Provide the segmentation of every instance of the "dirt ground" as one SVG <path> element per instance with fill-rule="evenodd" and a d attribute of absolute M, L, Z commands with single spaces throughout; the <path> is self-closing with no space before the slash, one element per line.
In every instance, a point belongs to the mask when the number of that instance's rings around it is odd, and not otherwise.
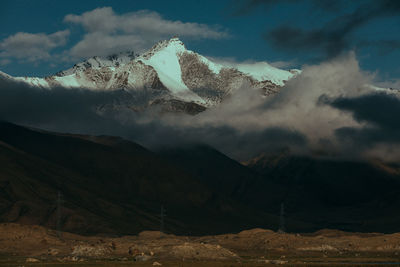
<path fill-rule="evenodd" d="M 295 234 L 279 233 L 268 230 L 258 229 L 247 230 L 236 234 L 194 237 L 169 235 L 154 231 L 145 231 L 136 236 L 125 236 L 116 238 L 96 236 L 87 237 L 68 233 L 60 233 L 38 226 L 30 226 L 9 223 L 0 225 L 0 265 L 5 266 L 151 266 L 272 266 L 280 265 L 295 266 L 380 266 L 385 265 L 400 266 L 400 233 L 391 234 L 369 233 L 350 233 L 334 230 L 323 230 L 309 234 Z"/>

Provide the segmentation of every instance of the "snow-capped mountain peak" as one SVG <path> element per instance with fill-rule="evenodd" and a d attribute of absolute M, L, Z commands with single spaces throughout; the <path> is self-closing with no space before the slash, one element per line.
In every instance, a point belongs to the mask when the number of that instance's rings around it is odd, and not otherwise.
<path fill-rule="evenodd" d="M 284 85 L 285 81 L 297 75 L 289 71 L 277 69 L 265 62 L 237 64 L 216 61 L 205 57 L 187 49 L 181 40 L 176 38 L 159 42 L 146 52 L 140 55 L 130 52 L 125 52 L 105 57 L 93 57 L 75 65 L 71 68 L 53 75 L 44 78 L 28 77 L 12 77 L 0 72 L 0 78 L 25 82 L 31 86 L 51 89 L 55 87 L 78 88 L 86 88 L 92 90 L 116 90 L 123 89 L 132 97 L 129 108 L 144 107 L 156 104 L 167 105 L 168 109 L 189 111 L 193 113 L 201 111 L 208 107 L 217 105 L 234 91 L 246 85 L 258 90 L 264 95 L 274 94 Z"/>
<path fill-rule="evenodd" d="M 162 51 L 167 49 L 169 52 L 177 54 L 182 53 L 187 50 L 184 44 L 178 37 L 175 37 L 169 40 L 165 40 L 161 41 L 156 44 L 150 49 L 148 51 L 141 55 L 142 58 L 147 59 L 151 58 L 154 55 Z"/>
<path fill-rule="evenodd" d="M 205 100 L 200 97 L 186 86 L 182 79 L 182 71 L 179 59 L 182 53 L 186 52 L 186 49 L 182 41 L 177 38 L 172 38 L 171 40 L 160 42 L 147 52 L 138 58 L 137 60 L 142 62 L 146 65 L 151 66 L 157 73 L 160 80 L 174 95 L 183 100 L 189 101 L 193 101 L 197 103 L 206 104 Z"/>

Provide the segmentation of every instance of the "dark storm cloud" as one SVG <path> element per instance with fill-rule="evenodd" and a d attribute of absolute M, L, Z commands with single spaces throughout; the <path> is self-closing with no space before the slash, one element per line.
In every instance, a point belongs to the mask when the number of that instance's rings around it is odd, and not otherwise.
<path fill-rule="evenodd" d="M 307 144 L 307 139 L 304 135 L 297 131 L 288 129 L 284 127 L 269 127 L 260 130 L 250 129 L 245 132 L 241 132 L 233 127 L 225 125 L 213 126 L 206 125 L 200 126 L 189 126 L 172 127 L 153 122 L 152 132 L 145 133 L 140 136 L 136 136 L 136 139 L 150 147 L 157 149 L 160 147 L 199 143 L 209 145 L 238 160 L 246 160 L 262 153 L 275 152 L 283 148 L 300 149 L 304 150 Z"/>
<path fill-rule="evenodd" d="M 342 153 L 345 153 L 348 157 L 368 159 L 378 159 L 390 162 L 399 162 L 400 158 L 400 131 L 397 129 L 386 130 L 378 127 L 370 126 L 365 126 L 361 128 L 351 127 L 344 127 L 336 129 L 335 134 L 338 141 L 341 145 Z"/>
<path fill-rule="evenodd" d="M 264 38 L 272 43 L 276 47 L 280 49 L 293 50 L 291 49 L 306 50 L 318 50 L 323 53 L 329 58 L 338 55 L 342 51 L 348 48 L 349 44 L 345 37 L 345 33 L 341 31 L 337 32 L 324 29 L 312 30 L 310 31 L 288 26 L 282 26 L 265 34 Z"/>
<path fill-rule="evenodd" d="M 395 94 L 379 93 L 378 93 L 361 96 L 356 98 L 339 98 L 330 103 L 332 106 L 345 111 L 352 112 L 354 118 L 360 122 L 367 122 L 375 125 L 385 130 L 400 130 L 400 100 Z"/>
<path fill-rule="evenodd" d="M 271 127 L 258 132 L 249 132 L 243 135 L 236 143 L 236 147 L 238 148 L 237 157 L 243 159 L 247 159 L 258 154 L 268 152 L 275 152 L 284 148 L 291 148 L 293 153 L 295 147 L 303 149 L 307 146 L 307 137 L 301 133 L 297 131 L 293 130 L 288 130 L 287 128 Z"/>
<path fill-rule="evenodd" d="M 323 57 L 330 58 L 336 56 L 342 52 L 352 48 L 359 42 L 355 42 L 353 34 L 355 31 L 372 20 L 384 17 L 396 16 L 400 16 L 400 1 L 394 0 L 377 0 L 355 1 L 350 3 L 356 7 L 350 12 L 347 11 L 350 5 L 347 1 L 322 1 L 302 0 L 303 3 L 310 3 L 312 8 L 332 12 L 338 15 L 320 27 L 310 29 L 306 29 L 290 25 L 281 25 L 271 30 L 264 34 L 264 38 L 274 46 L 279 49 L 292 52 L 307 51 L 319 52 Z M 300 1 L 282 0 L 252 0 L 250 1 L 245 1 L 238 10 L 237 14 L 244 14 L 249 12 L 258 6 L 263 5 L 267 7 L 267 9 L 279 4 L 286 3 L 297 3 Z"/>
<path fill-rule="evenodd" d="M 353 98 L 339 98 L 329 102 L 331 106 L 346 112 L 351 113 L 354 119 L 363 124 L 363 127 L 342 127 L 335 130 L 335 134 L 345 148 L 346 146 L 348 150 L 356 151 L 363 154 L 363 151 L 376 147 L 375 152 L 375 156 L 379 151 L 383 154 L 391 154 L 383 157 L 394 159 L 395 157 L 397 160 L 400 155 L 396 147 L 400 142 L 400 117 L 397 115 L 400 114 L 400 98 L 394 94 L 382 93 L 375 93 Z M 393 149 L 397 151 L 392 151 Z"/>
<path fill-rule="evenodd" d="M 297 0 L 237 0 L 233 1 L 235 10 L 233 15 L 244 15 L 248 14 L 258 7 L 263 6 L 268 9 L 275 5 L 285 3 L 283 4 L 288 4 L 297 3 L 301 1 Z M 339 0 L 335 1 L 329 0 L 301 0 L 304 2 L 310 2 L 313 6 L 315 8 L 328 11 L 335 11 L 339 10 L 342 6 L 344 1 Z"/>
<path fill-rule="evenodd" d="M 59 121 L 64 119 L 67 120 L 72 118 L 76 118 L 80 120 L 96 120 L 100 119 L 91 108 L 93 105 L 102 103 L 106 99 L 106 94 L 93 92 L 85 90 L 58 88 L 51 90 L 30 87 L 23 83 L 18 83 L 0 79 L 0 119 L 5 120 L 9 120 L 21 123 L 29 122 L 36 123 Z"/>
<path fill-rule="evenodd" d="M 124 91 L 95 91 L 77 88 L 73 89 L 59 88 L 45 89 L 29 86 L 25 83 L 12 81 L 0 78 L 0 120 L 3 120 L 27 126 L 35 127 L 47 130 L 74 133 L 101 134 L 127 136 L 128 132 L 118 120 L 120 116 L 126 116 L 135 117 L 136 113 L 128 109 L 111 110 L 103 107 L 111 106 L 120 98 Z"/>
<path fill-rule="evenodd" d="M 259 153 L 291 146 L 304 146 L 307 142 L 305 136 L 294 130 L 289 130 L 283 127 L 269 127 L 262 129 L 248 129 L 242 132 L 234 127 L 223 124 L 214 125 L 204 124 L 193 124 L 187 125 L 171 124 L 162 119 L 160 114 L 152 114 L 153 110 L 138 113 L 119 105 L 117 100 L 127 97 L 126 92 L 120 91 L 94 91 L 83 89 L 76 89 L 54 88 L 50 90 L 31 87 L 23 83 L 14 82 L 6 79 L 0 79 L 0 119 L 19 124 L 52 131 L 100 135 L 116 135 L 139 143 L 152 149 L 156 149 L 167 145 L 171 146 L 198 143 L 208 144 L 237 159 L 247 159 Z M 183 114 L 169 114 L 170 118 L 174 121 L 185 120 L 192 120 L 191 116 Z M 110 104 L 109 108 L 103 108 Z"/>

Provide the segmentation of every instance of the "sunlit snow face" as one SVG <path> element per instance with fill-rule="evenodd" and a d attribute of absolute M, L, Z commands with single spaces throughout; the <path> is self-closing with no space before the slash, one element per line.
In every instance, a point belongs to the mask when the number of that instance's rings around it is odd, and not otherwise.
<path fill-rule="evenodd" d="M 205 104 L 205 101 L 200 97 L 189 89 L 184 83 L 181 76 L 182 71 L 179 62 L 179 55 L 185 51 L 185 48 L 182 42 L 178 39 L 173 39 L 154 51 L 154 53 L 148 58 L 145 56 L 139 58 L 139 60 L 155 69 L 161 82 L 175 95 L 184 100 L 189 101 L 193 101 L 197 102 L 201 104 Z"/>

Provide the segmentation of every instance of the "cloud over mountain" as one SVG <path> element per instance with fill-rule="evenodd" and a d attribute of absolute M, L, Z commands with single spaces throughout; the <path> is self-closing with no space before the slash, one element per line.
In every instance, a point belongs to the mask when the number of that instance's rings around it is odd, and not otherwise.
<path fill-rule="evenodd" d="M 210 25 L 193 22 L 185 22 L 178 20 L 171 20 L 163 18 L 161 14 L 150 10 L 141 10 L 133 12 L 118 14 L 110 7 L 101 7 L 79 14 L 68 14 L 64 16 L 63 23 L 69 28 L 49 34 L 42 33 L 18 32 L 0 40 L 0 65 L 6 65 L 13 63 L 16 58 L 19 63 L 33 62 L 37 63 L 47 61 L 56 64 L 84 59 L 94 56 L 106 56 L 116 53 L 127 51 L 142 52 L 161 40 L 177 36 L 189 39 L 206 39 L 217 40 L 231 37 L 226 29 L 217 25 Z M 84 28 L 83 34 L 75 31 L 73 25 Z M 70 35 L 74 35 L 74 43 L 68 41 Z"/>
<path fill-rule="evenodd" d="M 209 108 L 205 111 L 193 116 L 183 113 L 160 113 L 159 109 L 151 107 L 139 112 L 128 107 L 109 108 L 105 109 L 100 107 L 114 107 L 114 103 L 127 97 L 123 90 L 98 90 L 54 88 L 50 89 L 32 88 L 23 83 L 0 80 L 0 118 L 9 121 L 56 131 L 80 133 L 117 135 L 140 143 L 149 147 L 154 147 L 192 143 L 206 143 L 239 160 L 244 160 L 263 152 L 270 152 L 289 147 L 293 152 L 303 154 L 321 153 L 332 156 L 362 158 L 366 156 L 375 156 L 387 159 L 385 151 L 398 144 L 400 140 L 396 137 L 398 130 L 392 127 L 397 121 L 394 117 L 397 112 L 399 100 L 396 91 L 383 91 L 379 94 L 370 84 L 374 76 L 361 71 L 354 53 L 350 53 L 317 65 L 304 66 L 301 73 L 287 82 L 276 95 L 262 97 L 260 92 L 244 82 L 241 87 L 234 90 L 218 105 Z M 400 155 L 394 153 L 390 159 L 400 159 Z M 356 140 L 350 147 L 348 140 Z"/>
<path fill-rule="evenodd" d="M 110 7 L 105 7 L 92 10 L 79 15 L 71 14 L 65 16 L 64 22 L 76 24 L 82 26 L 86 32 L 82 40 L 72 47 L 70 51 L 71 55 L 79 58 L 93 56 L 103 56 L 122 51 L 135 49 L 139 51 L 149 47 L 157 41 L 176 35 L 182 37 L 197 39 L 219 39 L 228 38 L 229 34 L 224 30 L 217 26 L 213 27 L 200 23 L 176 21 L 164 19 L 159 13 L 153 11 L 145 10 L 122 14 L 118 14 Z"/>
<path fill-rule="evenodd" d="M 42 60 L 47 60 L 51 58 L 50 52 L 55 48 L 65 45 L 70 34 L 70 30 L 63 30 L 51 34 L 41 33 L 33 33 L 19 32 L 6 38 L 0 42 L 0 58 L 4 58 L 6 60 L 10 58 L 16 58 L 23 61 L 28 61 L 30 62 Z"/>

